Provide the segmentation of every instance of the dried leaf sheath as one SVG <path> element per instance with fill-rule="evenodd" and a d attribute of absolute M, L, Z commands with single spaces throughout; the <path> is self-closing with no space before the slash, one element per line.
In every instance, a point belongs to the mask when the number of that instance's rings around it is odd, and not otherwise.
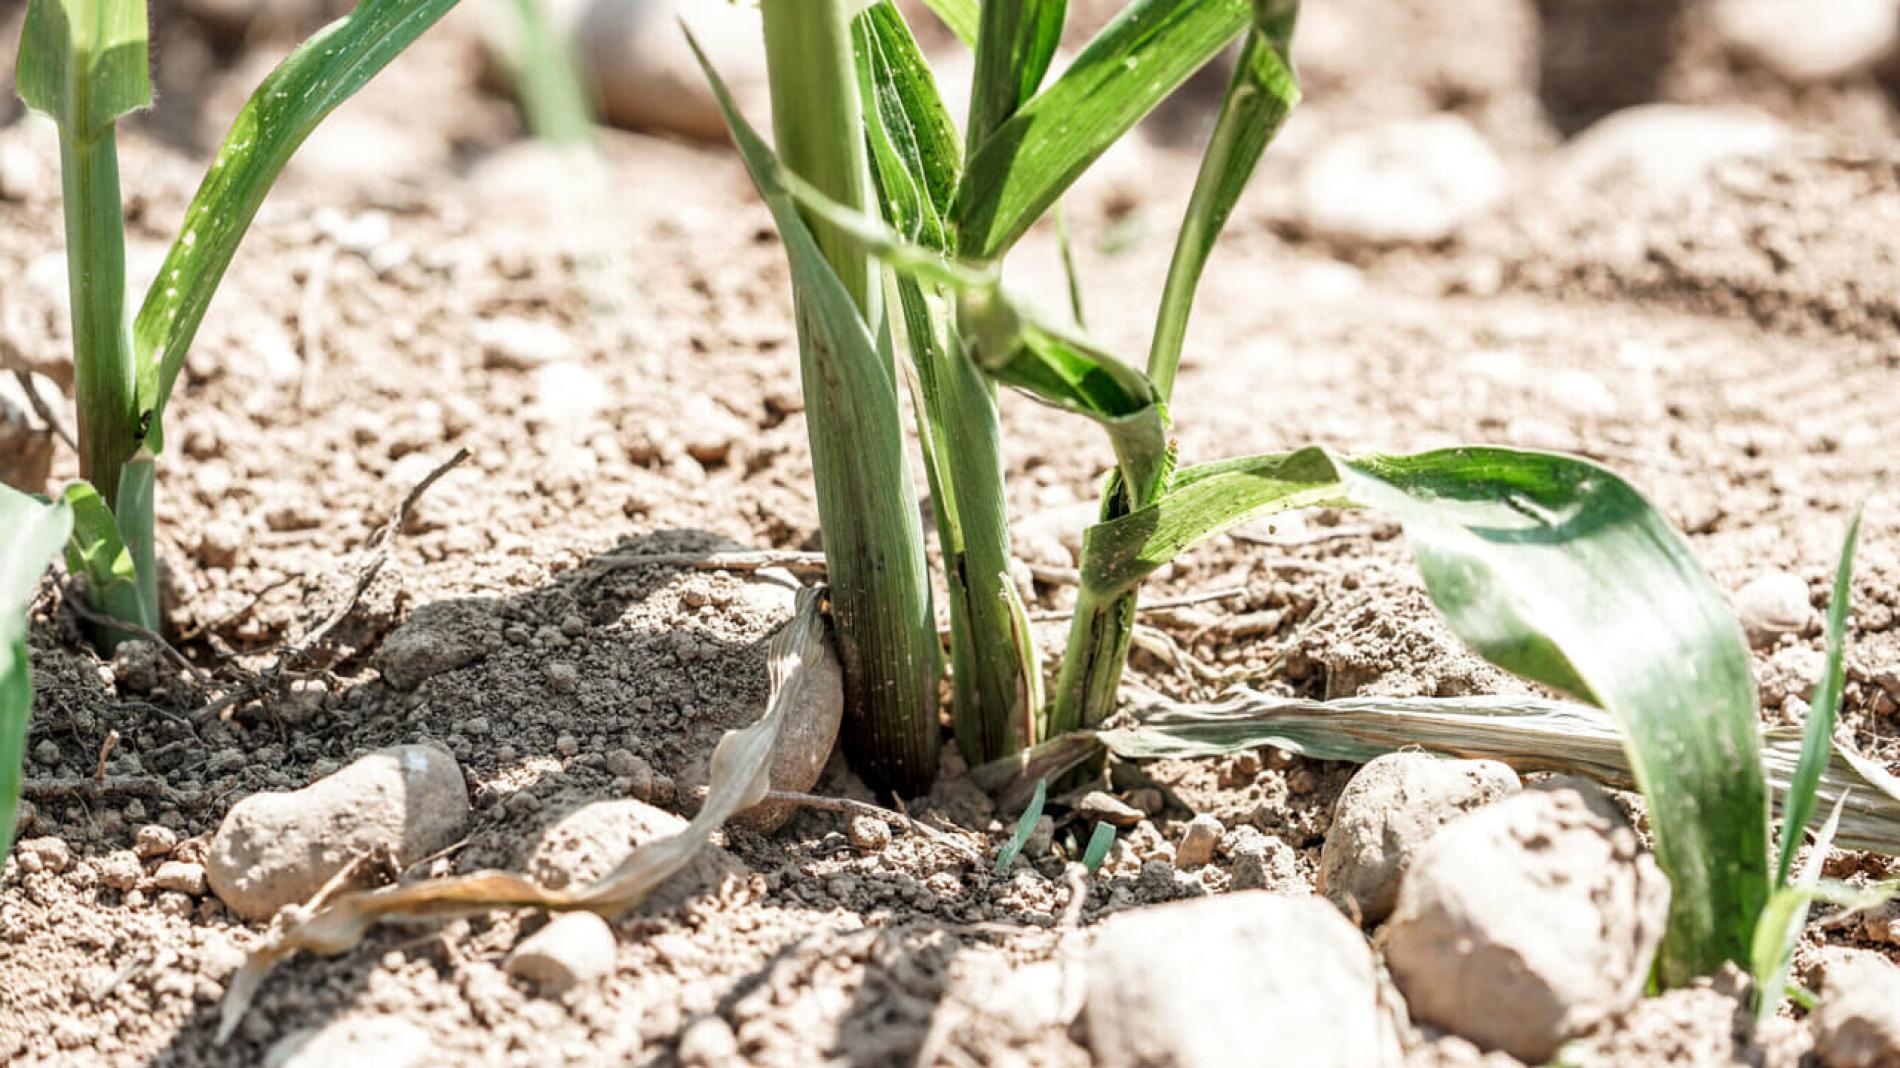
<path fill-rule="evenodd" d="M 752 726 L 725 734 L 715 749 L 710 765 L 708 791 L 700 810 L 679 834 L 644 845 L 597 882 L 575 890 L 550 890 L 515 872 L 483 871 L 452 878 L 342 894 L 312 913 L 273 930 L 234 976 L 223 999 L 217 1042 L 221 1042 L 233 1032 L 258 988 L 276 962 L 301 950 L 333 955 L 350 949 L 378 922 L 389 917 L 440 918 L 474 914 L 498 907 L 528 906 L 557 910 L 587 910 L 611 917 L 637 906 L 664 881 L 690 863 L 729 816 L 761 801 L 770 789 L 769 774 L 773 751 L 788 710 L 799 706 L 808 666 L 822 654 L 827 629 L 821 611 L 822 587 L 800 591 L 794 616 L 774 637 L 767 652 L 771 684 L 766 710 Z"/>

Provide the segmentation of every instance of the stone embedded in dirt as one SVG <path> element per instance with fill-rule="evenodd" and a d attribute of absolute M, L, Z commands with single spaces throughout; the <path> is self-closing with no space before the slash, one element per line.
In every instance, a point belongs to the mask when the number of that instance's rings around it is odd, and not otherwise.
<path fill-rule="evenodd" d="M 1818 1003 L 1810 1019 L 1817 1053 L 1824 1068 L 1900 1068 L 1900 968 L 1874 952 L 1832 946 L 1823 951 L 1823 982 Z"/>
<path fill-rule="evenodd" d="M 177 834 L 169 828 L 155 824 L 149 824 L 140 828 L 135 836 L 134 851 L 139 857 L 149 859 L 169 856 L 176 849 L 178 842 Z"/>
<path fill-rule="evenodd" d="M 745 112 L 758 117 L 767 94 L 760 14 L 754 5 L 697 3 L 692 0 L 591 0 L 575 31 L 603 117 L 615 125 L 642 131 L 674 134 L 710 142 L 723 142 L 728 135 L 708 82 L 679 28 L 682 17 Z"/>
<path fill-rule="evenodd" d="M 1349 917 L 1367 925 L 1381 921 L 1393 910 L 1402 876 L 1418 852 L 1447 821 L 1520 790 L 1519 778 L 1508 766 L 1492 760 L 1448 760 L 1417 752 L 1395 752 L 1373 759 L 1354 774 L 1335 804 L 1332 824 L 1322 849 L 1319 889 Z"/>
<path fill-rule="evenodd" d="M 683 818 L 634 799 L 618 799 L 589 803 L 565 815 L 542 832 L 529 849 L 522 866 L 530 876 L 548 889 L 578 889 L 608 874 L 640 846 L 683 830 L 687 824 Z M 747 871 L 745 865 L 718 846 L 708 843 L 685 868 L 662 883 L 648 899 L 649 908 L 664 911 Z"/>
<path fill-rule="evenodd" d="M 737 1038 L 731 1026 L 719 1015 L 706 1015 L 685 1028 L 680 1037 L 677 1056 L 682 1068 L 730 1068 L 738 1063 L 739 1050 Z"/>
<path fill-rule="evenodd" d="M 1107 823 L 1118 828 L 1131 828 L 1143 820 L 1144 814 L 1138 809 L 1103 791 L 1090 791 L 1076 804 L 1076 812 L 1085 818 Z"/>
<path fill-rule="evenodd" d="M 1589 126 L 1554 155 L 1549 165 L 1552 187 L 1568 191 L 1587 190 L 1607 193 L 1619 188 L 1664 195 L 1689 188 L 1703 181 L 1716 165 L 1726 160 L 1766 155 L 1783 147 L 1793 135 L 1788 127 L 1765 113 L 1746 108 L 1661 104 L 1646 104 L 1619 110 Z"/>
<path fill-rule="evenodd" d="M 1735 595 L 1735 610 L 1750 638 L 1757 643 L 1765 643 L 1785 633 L 1798 632 L 1807 625 L 1813 614 L 1807 583 L 1792 573 L 1777 570 L 1762 573 L 1750 579 Z"/>
<path fill-rule="evenodd" d="M 1222 851 L 1232 858 L 1232 890 L 1263 889 L 1288 892 L 1306 892 L 1306 887 L 1299 875 L 1295 849 L 1278 836 L 1268 834 L 1253 826 L 1240 826 L 1227 833 L 1222 842 Z"/>
<path fill-rule="evenodd" d="M 880 852 L 889 846 L 892 838 L 890 826 L 882 819 L 867 815 L 858 815 L 851 818 L 847 826 L 847 836 L 854 847 L 865 853 L 873 853 Z"/>
<path fill-rule="evenodd" d="M 206 894 L 208 882 L 207 871 L 202 864 L 184 861 L 167 861 L 159 866 L 152 878 L 153 886 L 162 891 L 175 891 L 196 897 Z"/>
<path fill-rule="evenodd" d="M 789 695 L 773 750 L 769 778 L 772 790 L 806 793 L 816 784 L 836 742 L 842 718 L 844 700 L 842 667 L 830 642 L 824 642 L 821 654 L 811 661 L 800 674 L 801 681 L 796 691 Z M 771 833 L 786 824 L 797 806 L 789 802 L 766 801 L 735 814 L 729 822 L 760 833 Z"/>
<path fill-rule="evenodd" d="M 1262 1042 L 1271 1042 L 1274 1062 L 1311 1068 L 1375 1068 L 1402 1063 L 1396 1034 L 1382 1002 L 1373 959 L 1361 934 L 1321 900 L 1310 897 L 1249 891 L 1116 913 L 1100 925 L 1089 958 L 1085 1020 L 1087 1041 L 1101 1068 L 1171 1065 L 1177 1068 L 1212 1068 L 1261 1062 Z"/>
<path fill-rule="evenodd" d="M 1203 866 L 1212 860 L 1217 845 L 1225 832 L 1225 827 L 1218 818 L 1208 813 L 1200 813 L 1188 822 L 1175 853 L 1175 865 L 1182 870 L 1190 870 Z"/>
<path fill-rule="evenodd" d="M 1891 0 L 1828 0 L 1822 8 L 1807 0 L 1718 0 L 1712 5 L 1713 25 L 1724 44 L 1735 53 L 1753 60 L 1788 82 L 1800 85 L 1837 81 L 1868 70 L 1893 52 L 1900 39 L 1900 7 Z"/>
<path fill-rule="evenodd" d="M 385 638 L 373 661 L 387 683 L 400 690 L 413 690 L 428 679 L 469 664 L 499 645 L 499 626 L 490 602 L 474 598 L 435 602 L 419 607 Z"/>
<path fill-rule="evenodd" d="M 21 841 L 15 846 L 14 855 L 24 872 L 46 871 L 57 874 L 67 871 L 73 862 L 70 848 L 63 839 L 56 837 L 41 837 Z"/>
<path fill-rule="evenodd" d="M 1752 983 L 1732 964 L 1687 986 L 1639 1000 L 1629 1011 L 1604 1021 L 1583 1037 L 1566 1044 L 1560 1063 L 1592 1066 L 1661 1065 L 1679 1068 L 1742 1066 L 1753 1068 L 1813 1068 L 1812 1041 L 1805 1027 L 1783 1015 L 1755 1024 L 1752 1009 Z"/>
<path fill-rule="evenodd" d="M 682 444 L 689 456 L 703 464 L 712 465 L 726 462 L 736 442 L 754 433 L 753 427 L 733 414 L 723 405 L 706 396 L 696 395 L 685 400 L 680 415 L 679 431 L 682 436 Z"/>
<path fill-rule="evenodd" d="M 559 996 L 576 987 L 594 983 L 613 969 L 616 939 L 613 930 L 604 919 L 592 912 L 577 911 L 558 914 L 537 932 L 522 941 L 507 957 L 504 967 L 508 973 L 531 982 L 544 994 Z"/>
<path fill-rule="evenodd" d="M 1340 135 L 1315 152 L 1300 177 L 1297 198 L 1302 219 L 1309 230 L 1336 241 L 1379 245 L 1439 242 L 1455 236 L 1463 226 L 1498 205 L 1508 189 L 1508 172 L 1497 154 L 1471 123 L 1453 114 L 1441 114 L 1422 119 L 1403 120 Z"/>
<path fill-rule="evenodd" d="M 435 1051 L 429 1035 L 415 1025 L 394 1015 L 373 1015 L 352 1013 L 335 1019 L 319 1028 L 293 1032 L 274 1044 L 265 1056 L 264 1068 L 334 1068 L 353 1065 L 374 1065 L 378 1068 L 418 1068 L 430 1062 Z"/>
<path fill-rule="evenodd" d="M 134 889 L 143 876 L 143 869 L 136 854 L 128 850 L 116 850 L 96 859 L 93 863 L 100 884 L 111 889 L 126 891 Z"/>
<path fill-rule="evenodd" d="M 1534 1063 L 1548 1059 L 1563 1041 L 1630 1007 L 1640 996 L 1667 917 L 1670 884 L 1610 800 L 1590 783 L 1566 781 L 1512 796 L 1447 823 L 1414 858 L 1383 936 L 1386 963 L 1416 1018 Z"/>
<path fill-rule="evenodd" d="M 114 679 L 126 692 L 138 694 L 149 693 L 161 685 L 169 666 L 157 646 L 151 640 L 133 639 L 121 643 L 113 652 L 111 663 Z"/>
<path fill-rule="evenodd" d="M 414 744 L 377 750 L 301 790 L 254 794 L 231 807 L 213 838 L 205 861 L 210 888 L 235 912 L 249 919 L 267 919 L 286 904 L 303 903 L 356 857 L 387 844 L 394 849 L 399 863 L 413 862 L 452 844 L 461 834 L 471 811 L 462 772 L 451 754 L 432 745 Z"/>
<path fill-rule="evenodd" d="M 578 347 L 562 329 L 552 323 L 518 316 L 499 316 L 478 320 L 472 328 L 473 339 L 482 351 L 484 364 L 491 368 L 526 370 L 557 361 L 578 359 L 582 355 Z"/>

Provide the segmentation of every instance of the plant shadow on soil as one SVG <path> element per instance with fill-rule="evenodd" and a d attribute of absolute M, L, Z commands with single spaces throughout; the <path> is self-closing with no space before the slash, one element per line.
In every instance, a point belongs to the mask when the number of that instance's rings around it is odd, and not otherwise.
<path fill-rule="evenodd" d="M 627 781 L 608 769 L 630 753 L 676 784 L 677 800 L 657 797 L 665 809 L 690 812 L 713 747 L 723 732 L 756 720 L 767 696 L 766 645 L 790 612 L 790 589 L 761 576 L 656 564 L 615 564 L 630 555 L 711 553 L 749 548 L 705 531 L 686 529 L 632 537 L 527 591 L 507 596 L 450 598 L 417 608 L 403 625 L 441 627 L 443 640 L 480 651 L 406 692 L 361 673 L 319 700 L 278 699 L 244 716 L 253 728 L 192 731 L 183 715 L 117 697 L 84 655 L 66 652 L 41 684 L 38 737 L 61 733 L 70 752 L 96 751 L 101 736 L 117 728 L 139 749 L 157 749 L 166 755 L 146 765 L 175 792 L 203 800 L 182 805 L 180 835 L 209 835 L 231 803 L 260 790 L 297 789 L 372 748 L 429 740 L 450 749 L 463 767 L 474 809 L 466 845 L 454 857 L 453 870 L 518 869 L 542 830 L 579 805 L 626 795 Z M 463 986 L 470 957 L 498 965 L 532 912 L 488 912 L 445 932 L 440 923 L 378 927 L 355 950 L 333 959 L 300 955 L 276 968 L 228 1048 L 211 1055 L 219 1005 L 203 996 L 148 1064 L 246 1063 L 247 1047 L 266 1047 L 283 1037 L 275 1019 L 334 1019 L 352 1011 L 401 1012 L 375 981 L 398 954 L 405 970 L 431 969 L 444 987 Z M 136 811 L 95 826 L 76 853 L 95 857 L 126 847 L 146 816 Z M 642 929 L 672 921 L 654 911 L 617 920 L 622 964 Z M 743 834 L 733 845 L 758 867 L 787 851 L 771 838 Z M 206 898 L 191 925 L 232 923 L 230 915 Z M 43 833 L 74 834 L 65 806 L 60 817 L 42 814 Z M 350 652 L 343 663 L 367 663 L 376 651 L 370 645 Z M 514 988 L 501 1002 L 526 1002 L 526 988 Z M 476 1017 L 495 1023 L 479 1003 Z"/>

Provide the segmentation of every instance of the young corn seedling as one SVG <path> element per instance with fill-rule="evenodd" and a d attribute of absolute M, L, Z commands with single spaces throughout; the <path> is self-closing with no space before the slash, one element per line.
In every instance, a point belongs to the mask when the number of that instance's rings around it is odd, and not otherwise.
<path fill-rule="evenodd" d="M 31 0 L 23 27 L 16 70 L 18 93 L 28 106 L 52 118 L 59 136 L 73 337 L 81 480 L 63 492 L 73 514 L 68 566 L 84 579 L 94 613 L 137 629 L 101 626 L 94 637 L 105 651 L 135 633 L 157 629 L 160 617 L 153 531 L 155 464 L 164 447 L 164 412 L 193 338 L 243 235 L 289 157 L 320 122 L 453 6 L 456 0 L 369 0 L 304 43 L 267 77 L 240 112 L 186 213 L 182 229 L 133 317 L 127 299 L 125 240 L 115 135 L 117 120 L 151 104 L 146 0 Z M 18 536 L 12 529 L 0 529 L 0 541 Z"/>
<path fill-rule="evenodd" d="M 836 374 L 816 383 L 808 350 L 805 387 L 835 406 L 873 398 L 885 429 L 894 400 L 886 319 L 860 289 L 865 253 L 879 260 L 901 316 L 950 592 L 958 742 L 973 761 L 996 760 L 1035 743 L 1074 754 L 1065 733 L 1097 726 L 1112 712 L 1124 669 L 1140 581 L 1179 554 L 1239 524 L 1294 507 L 1375 507 L 1400 519 L 1430 595 L 1455 633 L 1491 662 L 1604 709 L 1620 730 L 1628 774 L 1648 798 L 1658 858 L 1676 889 L 1658 977 L 1672 986 L 1746 955 L 1770 887 L 1768 815 L 1754 687 L 1742 633 L 1680 535 L 1635 490 L 1605 469 L 1570 457 L 1492 447 L 1452 448 L 1408 456 L 1343 456 L 1319 446 L 1180 467 L 1169 437 L 1171 396 L 1195 290 L 1213 244 L 1264 147 L 1299 95 L 1287 47 L 1298 5 L 1290 0 L 1135 0 L 1043 87 L 1061 3 L 934 1 L 931 6 L 977 53 L 970 126 L 963 153 L 926 63 L 893 4 L 871 3 L 854 16 L 855 56 L 836 39 L 793 56 L 772 45 L 774 10 L 787 17 L 818 0 L 766 0 L 767 34 L 779 106 L 810 102 L 776 83 L 788 68 L 852 97 L 838 70 L 855 61 L 875 213 L 860 192 L 864 163 L 840 164 L 852 184 L 813 166 L 813 132 L 774 114 L 783 160 L 744 122 L 709 69 L 747 168 L 772 210 L 791 259 L 805 348 L 849 336 L 871 366 L 857 395 Z M 1145 369 L 1120 359 L 1072 325 L 1049 320 L 999 284 L 999 261 L 1091 163 L 1175 87 L 1237 37 L 1242 47 L 1178 237 Z M 1008 548 L 992 387 L 1000 384 L 1098 423 L 1114 457 L 1098 522 L 1085 533 L 1077 611 L 1051 699 L 1039 699 L 1034 653 L 1006 580 Z M 824 506 L 826 464 L 819 462 L 820 504 L 833 565 L 833 596 L 848 596 L 870 546 L 838 537 Z M 838 314 L 827 336 L 809 326 L 821 295 Z M 913 714 L 888 704 L 859 710 L 865 722 Z M 901 446 L 887 430 L 882 466 L 900 468 Z M 892 534 L 883 551 L 915 553 Z"/>

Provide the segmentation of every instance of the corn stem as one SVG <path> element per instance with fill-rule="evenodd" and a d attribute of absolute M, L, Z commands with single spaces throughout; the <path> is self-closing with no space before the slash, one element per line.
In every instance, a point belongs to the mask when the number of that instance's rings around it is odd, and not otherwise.
<path fill-rule="evenodd" d="M 811 301 L 799 297 L 801 368 L 819 509 L 847 700 L 842 744 L 857 770 L 876 787 L 914 794 L 927 789 L 936 768 L 939 657 L 919 516 L 899 419 L 896 376 L 870 258 L 850 236 L 806 212 L 817 245 L 882 346 L 880 375 L 853 375 L 844 364 L 855 356 L 819 342 L 836 333 L 815 329 L 806 317 L 820 313 Z M 761 5 L 776 142 L 786 168 L 832 200 L 854 210 L 865 210 L 869 182 L 862 113 L 845 0 L 767 0 Z"/>
<path fill-rule="evenodd" d="M 137 393 L 137 372 L 127 311 L 124 227 L 113 125 L 108 123 L 92 137 L 61 132 L 60 142 L 78 422 L 81 475 L 94 485 L 113 514 L 120 537 L 133 554 L 137 584 L 108 593 L 95 590 L 95 611 L 151 630 L 158 625 L 158 597 L 153 535 L 153 474 L 151 460 L 141 452 L 142 420 Z M 101 627 L 94 639 L 108 651 L 130 634 Z"/>

